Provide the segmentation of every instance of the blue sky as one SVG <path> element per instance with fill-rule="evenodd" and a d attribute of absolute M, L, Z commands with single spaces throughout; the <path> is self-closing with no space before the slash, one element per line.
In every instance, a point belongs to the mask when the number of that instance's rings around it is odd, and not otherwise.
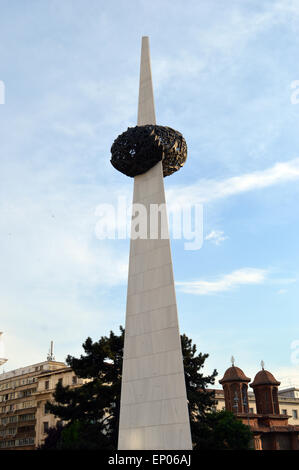
<path fill-rule="evenodd" d="M 110 1 L 76 0 L 13 1 L 0 0 L 0 78 L 6 86 L 6 103 L 0 107 L 0 330 L 5 332 L 6 370 L 45 360 L 51 339 L 55 344 L 56 359 L 63 360 L 69 353 L 77 356 L 87 335 L 95 340 L 124 324 L 129 241 L 99 240 L 95 237 L 96 207 L 124 195 L 131 197 L 133 180 L 115 171 L 109 162 L 111 144 L 119 133 L 136 124 L 141 36 L 149 35 L 150 39 L 157 122 L 182 131 L 188 143 L 188 161 L 181 171 L 165 180 L 168 203 L 184 203 L 204 203 L 204 244 L 199 251 L 186 251 L 182 241 L 172 240 L 174 269 L 181 331 L 192 337 L 200 350 L 210 354 L 205 371 L 217 368 L 220 377 L 229 365 L 231 354 L 248 376 L 253 378 L 261 360 L 286 385 L 299 383 L 299 365 L 291 358 L 293 342 L 299 339 L 298 322 L 298 265 L 299 104 L 291 104 L 292 82 L 299 79 L 298 57 L 299 41 L 299 3 L 291 0 L 229 1 Z"/>

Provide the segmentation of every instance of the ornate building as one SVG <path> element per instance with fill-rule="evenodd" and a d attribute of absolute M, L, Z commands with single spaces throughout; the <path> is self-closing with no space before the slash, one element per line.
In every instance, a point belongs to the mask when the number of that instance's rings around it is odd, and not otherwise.
<path fill-rule="evenodd" d="M 222 379 L 219 381 L 223 388 L 226 409 L 236 414 L 241 419 L 243 423 L 249 426 L 254 436 L 254 448 L 257 450 L 299 450 L 299 426 L 288 424 L 290 416 L 284 413 L 280 414 L 278 385 L 280 384 L 269 371 L 263 369 L 256 374 L 254 380 L 250 385 L 254 392 L 256 407 L 256 413 L 250 408 L 248 396 L 248 384 L 251 379 L 247 377 L 242 370 L 234 365 L 227 369 Z"/>

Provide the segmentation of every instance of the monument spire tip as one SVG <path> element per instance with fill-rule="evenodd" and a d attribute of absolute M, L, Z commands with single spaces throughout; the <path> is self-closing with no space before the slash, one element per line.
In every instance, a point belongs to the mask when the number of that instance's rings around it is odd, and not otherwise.
<path fill-rule="evenodd" d="M 142 36 L 141 55 L 140 72 L 139 95 L 138 110 L 138 114 L 137 125 L 140 126 L 150 124 L 156 125 L 154 99 L 150 57 L 149 36 Z"/>

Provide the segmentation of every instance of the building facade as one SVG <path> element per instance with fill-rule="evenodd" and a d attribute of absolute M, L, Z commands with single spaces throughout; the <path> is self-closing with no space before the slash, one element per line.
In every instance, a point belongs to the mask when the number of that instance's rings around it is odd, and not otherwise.
<path fill-rule="evenodd" d="M 29 450 L 34 450 L 43 443 L 46 436 L 46 432 L 48 428 L 56 425 L 57 419 L 52 415 L 45 412 L 45 403 L 51 398 L 59 380 L 63 385 L 67 385 L 74 387 L 82 385 L 85 380 L 77 378 L 73 371 L 62 362 L 50 361 L 43 362 L 0 374 L 0 450 L 10 449 Z"/>
<path fill-rule="evenodd" d="M 64 386 L 69 386 L 70 388 L 79 387 L 85 382 L 85 379 L 78 378 L 70 367 L 63 366 L 63 368 L 52 371 L 47 371 L 39 375 L 37 384 L 37 388 L 35 396 L 36 400 L 36 415 L 35 438 L 35 442 L 37 447 L 43 444 L 47 434 L 47 430 L 51 427 L 56 426 L 58 420 L 55 416 L 47 412 L 45 406 L 47 402 L 52 400 L 57 383 L 59 382 Z"/>

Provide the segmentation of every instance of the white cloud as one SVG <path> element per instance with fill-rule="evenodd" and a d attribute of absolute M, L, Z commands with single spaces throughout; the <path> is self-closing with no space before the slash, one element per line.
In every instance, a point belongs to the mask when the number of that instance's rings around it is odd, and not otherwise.
<path fill-rule="evenodd" d="M 295 366 L 285 367 L 279 367 L 271 371 L 277 380 L 281 382 L 280 389 L 284 388 L 295 387 L 299 387 L 299 369 L 298 365 L 293 365 Z"/>
<path fill-rule="evenodd" d="M 285 162 L 279 162 L 267 169 L 232 177 L 221 181 L 213 180 L 201 180 L 193 184 L 188 186 L 172 188 L 167 191 L 167 198 L 171 201 L 175 201 L 175 205 L 183 206 L 190 204 L 199 204 L 225 198 L 246 192 L 269 187 L 279 184 L 295 181 L 299 179 L 299 157 Z"/>
<path fill-rule="evenodd" d="M 212 242 L 217 245 L 221 244 L 220 243 L 228 238 L 229 237 L 225 236 L 223 231 L 213 230 L 208 234 L 206 235 L 205 240 L 211 241 Z"/>
<path fill-rule="evenodd" d="M 285 285 L 288 284 L 286 285 L 290 284 L 293 284 L 297 282 L 298 282 L 298 278 L 296 277 L 292 277 L 294 278 L 284 278 L 280 279 L 272 280 L 273 283 L 277 283 Z"/>
<path fill-rule="evenodd" d="M 201 280 L 182 282 L 178 282 L 179 290 L 185 293 L 197 295 L 208 295 L 231 290 L 242 285 L 254 285 L 263 283 L 267 278 L 268 270 L 264 269 L 252 268 L 245 267 L 224 275 L 220 276 L 214 280 Z"/>

